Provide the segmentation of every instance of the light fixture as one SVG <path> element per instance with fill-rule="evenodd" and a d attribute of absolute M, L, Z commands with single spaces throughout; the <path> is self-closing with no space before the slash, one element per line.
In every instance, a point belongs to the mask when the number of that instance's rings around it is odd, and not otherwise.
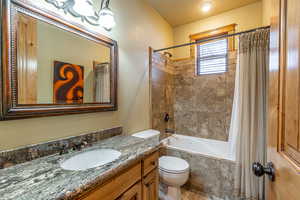
<path fill-rule="evenodd" d="M 109 31 L 116 25 L 114 17 L 114 13 L 112 11 L 109 7 L 110 0 L 101 0 L 101 7 L 99 12 L 94 10 L 94 6 L 92 0 L 44 0 L 48 3 L 51 4 L 59 10 L 63 10 L 66 15 L 68 13 L 77 18 L 80 18 L 82 22 L 86 22 L 92 25 L 96 26 L 100 26 L 104 28 L 105 30 Z"/>
<path fill-rule="evenodd" d="M 99 22 L 100 26 L 104 28 L 105 30 L 109 31 L 116 25 L 114 17 L 114 14 L 109 7 L 109 4 L 110 0 L 106 0 L 104 3 L 105 0 L 102 0 L 101 7 L 101 9 L 99 13 Z"/>
<path fill-rule="evenodd" d="M 93 16 L 95 13 L 93 6 L 93 4 L 91 0 L 74 0 L 74 3 L 73 10 L 80 15 L 85 16 Z"/>
<path fill-rule="evenodd" d="M 206 12 L 210 11 L 212 7 L 212 3 L 209 1 L 207 1 L 203 3 L 202 6 L 201 10 L 204 12 Z"/>
<path fill-rule="evenodd" d="M 67 0 L 57 0 L 57 5 L 59 6 L 63 6 L 64 5 L 66 1 L 69 1 Z"/>

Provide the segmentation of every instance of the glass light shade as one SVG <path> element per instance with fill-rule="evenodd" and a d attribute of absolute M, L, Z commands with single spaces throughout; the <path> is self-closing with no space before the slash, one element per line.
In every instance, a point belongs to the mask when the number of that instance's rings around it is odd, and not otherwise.
<path fill-rule="evenodd" d="M 75 3 L 73 7 L 73 10 L 80 15 L 85 16 L 93 16 L 95 12 L 91 0 L 74 0 Z"/>
<path fill-rule="evenodd" d="M 61 6 L 68 0 L 57 0 L 58 5 Z"/>
<path fill-rule="evenodd" d="M 99 22 L 100 26 L 104 27 L 103 28 L 107 30 L 111 30 L 116 24 L 114 18 L 114 14 L 110 9 L 106 7 L 107 8 L 103 8 L 99 13 Z"/>

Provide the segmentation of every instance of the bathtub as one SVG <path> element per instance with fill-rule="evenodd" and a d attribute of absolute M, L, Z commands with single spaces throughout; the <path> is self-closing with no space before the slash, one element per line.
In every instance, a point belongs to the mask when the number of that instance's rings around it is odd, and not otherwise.
<path fill-rule="evenodd" d="M 187 161 L 190 166 L 190 178 L 185 186 L 187 189 L 196 190 L 209 196 L 214 199 L 215 197 L 228 200 L 234 199 L 234 177 L 235 163 L 234 154 L 230 146 L 230 142 L 226 142 L 213 140 L 175 134 L 161 141 L 162 145 L 161 151 L 161 155 L 174 156 L 179 157 Z"/>
<path fill-rule="evenodd" d="M 181 150 L 187 151 L 192 153 L 224 159 L 232 161 L 235 161 L 235 154 L 231 147 L 230 142 L 226 142 L 217 140 L 200 138 L 189 136 L 187 136 L 176 134 L 173 135 L 163 140 L 162 143 L 165 147 Z"/>

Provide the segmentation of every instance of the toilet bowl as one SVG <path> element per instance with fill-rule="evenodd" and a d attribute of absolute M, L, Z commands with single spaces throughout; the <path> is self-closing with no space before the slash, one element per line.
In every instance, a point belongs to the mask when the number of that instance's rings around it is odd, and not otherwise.
<path fill-rule="evenodd" d="M 159 171 L 160 181 L 167 187 L 166 191 L 160 191 L 160 199 L 165 200 L 180 200 L 181 198 L 181 194 L 180 187 L 186 183 L 189 177 L 189 170 L 190 168 L 188 162 L 180 158 L 169 156 L 163 156 L 159 158 Z"/>

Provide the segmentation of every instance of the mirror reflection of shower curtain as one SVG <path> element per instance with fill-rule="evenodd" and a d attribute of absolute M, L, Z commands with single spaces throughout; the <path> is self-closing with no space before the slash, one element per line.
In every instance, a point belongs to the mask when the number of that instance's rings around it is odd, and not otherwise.
<path fill-rule="evenodd" d="M 110 102 L 110 63 L 102 63 L 94 62 L 94 100 L 95 102 L 106 103 Z"/>

